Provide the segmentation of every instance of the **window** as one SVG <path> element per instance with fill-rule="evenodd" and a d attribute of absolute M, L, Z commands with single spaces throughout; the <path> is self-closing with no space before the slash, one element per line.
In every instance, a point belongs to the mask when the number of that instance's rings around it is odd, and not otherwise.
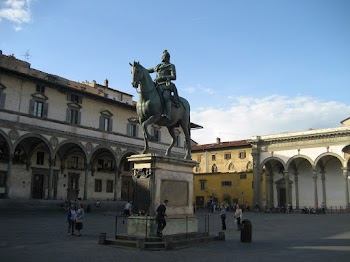
<path fill-rule="evenodd" d="M 6 183 L 7 171 L 0 171 L 0 187 L 6 187 Z"/>
<path fill-rule="evenodd" d="M 81 115 L 81 111 L 80 113 L 79 109 L 75 108 L 68 108 L 67 111 L 67 122 L 74 125 L 79 125 L 80 123 Z"/>
<path fill-rule="evenodd" d="M 234 170 L 234 164 L 232 163 L 230 163 L 228 167 L 228 170 Z"/>
<path fill-rule="evenodd" d="M 200 190 L 205 190 L 206 180 L 201 180 L 199 181 L 200 183 Z"/>
<path fill-rule="evenodd" d="M 41 98 L 33 96 L 33 99 L 30 100 L 30 107 L 29 111 L 30 115 L 37 117 L 47 117 L 48 111 L 48 103 L 46 102 L 46 98 L 40 97 Z"/>
<path fill-rule="evenodd" d="M 181 139 L 180 135 L 176 135 L 176 144 L 174 145 L 178 146 L 181 146 Z"/>
<path fill-rule="evenodd" d="M 137 126 L 138 127 L 136 123 L 128 123 L 127 128 L 127 135 L 133 137 L 137 137 L 138 130 Z"/>
<path fill-rule="evenodd" d="M 82 104 L 82 97 L 78 95 L 74 94 L 68 94 L 68 101 L 70 101 L 77 104 Z"/>
<path fill-rule="evenodd" d="M 45 86 L 37 84 L 36 87 L 36 92 L 41 93 L 45 93 Z"/>
<path fill-rule="evenodd" d="M 41 151 L 37 152 L 37 165 L 44 165 L 44 159 L 45 153 L 43 152 L 39 152 Z"/>
<path fill-rule="evenodd" d="M 212 167 L 212 173 L 214 173 L 218 172 L 218 169 L 216 165 L 214 164 Z"/>
<path fill-rule="evenodd" d="M 109 131 L 111 128 L 110 121 L 112 120 L 109 118 L 103 118 L 103 130 L 105 131 Z"/>
<path fill-rule="evenodd" d="M 225 153 L 224 155 L 224 159 L 227 160 L 231 159 L 231 153 Z"/>
<path fill-rule="evenodd" d="M 153 128 L 152 130 L 154 138 L 155 136 L 155 141 L 158 141 L 158 143 L 161 139 L 161 133 L 159 129 L 158 128 Z"/>
<path fill-rule="evenodd" d="M 232 181 L 222 181 L 222 186 L 232 186 Z"/>
<path fill-rule="evenodd" d="M 115 181 L 111 180 L 107 180 L 106 192 L 109 193 L 113 193 L 113 182 Z"/>
<path fill-rule="evenodd" d="M 247 175 L 245 174 L 240 174 L 240 179 L 246 179 L 247 177 Z"/>
<path fill-rule="evenodd" d="M 239 158 L 242 159 L 246 158 L 246 152 L 245 151 L 241 151 L 240 153 L 239 151 Z"/>
<path fill-rule="evenodd" d="M 35 101 L 34 104 L 34 112 L 33 112 L 34 114 L 33 115 L 38 117 L 42 117 L 43 115 L 43 102 Z"/>
<path fill-rule="evenodd" d="M 79 157 L 75 156 L 70 158 L 69 157 L 67 164 L 68 164 L 68 168 L 73 169 L 83 169 L 84 165 L 84 162 L 79 159 Z"/>
<path fill-rule="evenodd" d="M 201 160 L 201 155 L 199 155 L 201 154 L 197 155 L 197 162 L 199 162 L 200 164 Z"/>
<path fill-rule="evenodd" d="M 112 171 L 113 169 L 113 161 L 111 160 L 105 160 L 104 163 L 104 169 L 107 170 Z"/>
<path fill-rule="evenodd" d="M 102 180 L 100 179 L 95 179 L 95 192 L 102 192 Z"/>
<path fill-rule="evenodd" d="M 252 163 L 253 162 L 249 161 L 246 166 L 246 170 L 247 168 L 248 170 L 253 168 Z"/>
<path fill-rule="evenodd" d="M 131 163 L 126 160 L 125 162 L 124 160 L 124 163 L 123 168 L 124 166 L 124 171 L 131 171 Z"/>
<path fill-rule="evenodd" d="M 101 112 L 100 120 L 99 129 L 103 131 L 107 131 L 111 132 L 113 124 L 112 119 L 113 114 L 107 110 L 105 110 Z"/>
<path fill-rule="evenodd" d="M 212 155 L 212 161 L 216 161 L 216 155 L 214 155 L 216 154 Z"/>

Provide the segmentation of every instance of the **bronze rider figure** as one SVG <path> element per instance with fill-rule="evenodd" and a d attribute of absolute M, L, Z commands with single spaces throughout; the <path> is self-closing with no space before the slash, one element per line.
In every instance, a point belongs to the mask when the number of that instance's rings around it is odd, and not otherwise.
<path fill-rule="evenodd" d="M 164 114 L 161 116 L 166 117 L 171 121 L 171 109 L 172 99 L 176 106 L 178 106 L 179 100 L 176 86 L 170 80 L 176 80 L 176 72 L 175 65 L 170 63 L 170 55 L 167 50 L 164 50 L 162 56 L 162 62 L 153 68 L 148 69 L 148 72 L 151 73 L 156 72 L 156 78 L 154 81 L 157 88 L 161 96 L 163 104 Z"/>

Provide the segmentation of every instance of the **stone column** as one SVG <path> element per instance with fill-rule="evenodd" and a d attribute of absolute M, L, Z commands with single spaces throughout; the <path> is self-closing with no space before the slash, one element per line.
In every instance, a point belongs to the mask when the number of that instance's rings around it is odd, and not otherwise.
<path fill-rule="evenodd" d="M 252 155 L 253 157 L 253 182 L 254 186 L 253 197 L 253 203 L 258 203 L 261 207 L 262 205 L 262 197 L 261 186 L 260 167 L 260 153 L 256 150 L 258 149 L 253 149 Z"/>
<path fill-rule="evenodd" d="M 91 164 L 85 164 L 85 173 L 84 188 L 84 194 L 83 199 L 86 200 L 87 200 L 88 186 L 88 177 L 89 171 L 91 168 Z"/>
<path fill-rule="evenodd" d="M 346 207 L 350 206 L 349 205 L 349 192 L 348 177 L 348 169 L 346 168 L 342 168 L 344 177 L 345 179 L 345 195 Z"/>
<path fill-rule="evenodd" d="M 49 183 L 48 194 L 48 199 L 54 199 L 53 194 L 53 169 L 55 164 L 55 160 L 50 158 L 49 161 L 50 170 L 49 173 L 49 181 L 48 185 Z"/>
<path fill-rule="evenodd" d="M 290 202 L 290 197 L 289 182 L 289 172 L 287 171 L 283 171 L 285 182 L 286 189 L 285 194 L 286 192 L 286 201 L 285 205 L 286 203 L 285 207 L 287 208 L 287 206 Z"/>
<path fill-rule="evenodd" d="M 119 172 L 117 166 L 115 169 L 114 175 L 115 173 L 114 186 L 114 199 L 115 201 L 118 200 L 118 182 Z"/>
<path fill-rule="evenodd" d="M 295 190 L 296 204 L 296 208 L 299 209 L 299 194 L 298 179 L 298 173 L 296 170 L 294 173 Z"/>
<path fill-rule="evenodd" d="M 274 207 L 274 176 L 273 172 L 271 172 L 270 176 L 271 180 L 270 178 L 270 183 L 271 187 L 270 185 L 271 194 L 270 192 L 271 196 L 271 207 Z"/>
<path fill-rule="evenodd" d="M 10 199 L 11 197 L 11 193 L 12 189 L 11 187 L 12 173 L 12 167 L 14 155 L 9 155 L 8 162 L 7 172 L 6 183 L 6 198 Z"/>
<path fill-rule="evenodd" d="M 320 173 L 321 173 L 322 189 L 322 194 L 323 192 L 322 196 L 323 202 L 327 207 L 327 205 L 326 198 L 327 200 L 326 193 L 326 188 L 325 179 L 326 181 L 325 174 L 326 173 L 323 169 Z"/>
<path fill-rule="evenodd" d="M 267 173 L 266 176 L 266 208 L 270 208 L 271 206 L 271 178 L 270 174 Z"/>
<path fill-rule="evenodd" d="M 317 205 L 318 207 L 318 199 L 317 184 L 317 170 L 315 169 L 313 169 L 312 174 L 313 172 L 314 188 L 314 201 L 315 199 L 314 206 L 316 206 Z"/>

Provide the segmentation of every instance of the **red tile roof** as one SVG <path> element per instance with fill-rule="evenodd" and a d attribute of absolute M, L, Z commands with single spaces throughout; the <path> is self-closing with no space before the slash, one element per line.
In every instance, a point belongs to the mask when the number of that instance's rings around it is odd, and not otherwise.
<path fill-rule="evenodd" d="M 211 150 L 224 148 L 235 147 L 249 146 L 249 142 L 248 144 L 247 140 L 240 140 L 238 141 L 233 141 L 216 143 L 200 145 L 192 146 L 191 149 L 192 152 L 199 151 Z"/>

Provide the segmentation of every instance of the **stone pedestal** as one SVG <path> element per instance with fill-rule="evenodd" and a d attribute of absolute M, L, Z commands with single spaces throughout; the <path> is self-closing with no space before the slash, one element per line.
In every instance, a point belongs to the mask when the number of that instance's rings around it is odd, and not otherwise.
<path fill-rule="evenodd" d="M 193 168 L 197 163 L 193 161 L 151 154 L 143 154 L 141 155 L 132 155 L 127 159 L 134 165 L 133 174 L 136 184 L 134 200 L 134 205 L 137 210 L 145 213 L 148 216 L 131 216 L 128 220 L 128 234 L 132 235 L 147 236 L 152 236 L 156 235 L 157 224 L 156 217 L 156 209 L 165 199 L 169 200 L 166 212 L 167 216 L 166 218 L 167 226 L 163 231 L 163 235 L 198 232 L 198 220 L 193 214 Z"/>

